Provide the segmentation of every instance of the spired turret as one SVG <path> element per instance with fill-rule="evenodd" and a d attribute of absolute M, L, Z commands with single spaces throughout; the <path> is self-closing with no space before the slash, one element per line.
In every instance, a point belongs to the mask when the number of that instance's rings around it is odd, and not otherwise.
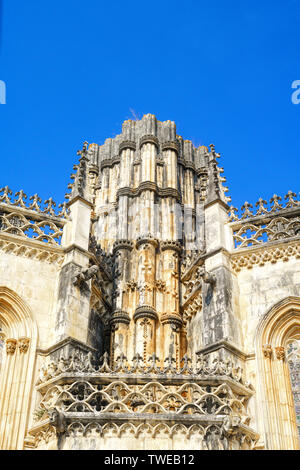
<path fill-rule="evenodd" d="M 299 445 L 296 417 L 299 407 L 299 385 L 295 378 L 299 369 L 300 255 L 300 201 L 291 189 L 285 196 L 260 197 L 257 202 L 245 202 L 241 209 L 226 205 L 229 200 L 214 145 L 195 147 L 192 142 L 177 135 L 175 123 L 169 121 L 161 122 L 148 113 L 139 121 L 124 121 L 121 134 L 101 145 L 84 143 L 69 186 L 68 202 L 56 204 L 50 196 L 43 204 L 37 193 L 29 197 L 21 190 L 15 193 L 7 186 L 0 188 L 0 249 L 1 255 L 0 310 L 0 342 L 4 346 L 0 375 L 0 447 L 4 449 L 38 448 L 43 449 L 248 449 L 298 449 Z"/>
<path fill-rule="evenodd" d="M 175 358 L 178 365 L 187 348 L 186 335 L 182 327 L 186 323 L 180 301 L 184 288 L 180 278 L 180 267 L 183 259 L 196 257 L 205 250 L 204 205 L 219 200 L 225 207 L 227 202 L 222 185 L 221 170 L 217 167 L 216 154 L 213 146 L 196 148 L 191 142 L 177 135 L 175 123 L 171 121 L 159 122 L 154 115 L 148 114 L 138 121 L 128 120 L 123 123 L 121 135 L 107 139 L 103 145 L 84 145 L 81 157 L 86 165 L 84 174 L 76 175 L 69 205 L 80 188 L 82 197 L 93 203 L 91 235 L 105 253 L 113 258 L 115 267 L 111 291 L 111 310 L 110 317 L 111 341 L 110 354 L 112 363 L 121 353 L 130 358 L 139 353 L 145 360 L 154 353 L 163 358 L 170 355 Z"/>

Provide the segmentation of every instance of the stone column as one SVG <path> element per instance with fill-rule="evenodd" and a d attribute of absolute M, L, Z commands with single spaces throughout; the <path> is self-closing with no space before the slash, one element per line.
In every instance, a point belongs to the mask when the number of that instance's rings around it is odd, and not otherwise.
<path fill-rule="evenodd" d="M 158 146 L 157 138 L 153 136 L 144 136 L 141 140 L 140 145 L 141 151 L 140 149 L 141 155 L 141 183 L 146 181 L 156 183 L 156 166 L 157 144 Z"/>
<path fill-rule="evenodd" d="M 132 182 L 131 177 L 132 166 L 134 158 L 134 153 L 136 149 L 136 145 L 135 142 L 129 141 L 123 141 L 120 145 L 119 152 L 120 150 L 120 182 L 119 187 L 121 188 L 130 187 Z"/>
<path fill-rule="evenodd" d="M 127 358 L 128 356 L 129 328 L 130 320 L 128 313 L 121 310 L 115 310 L 112 317 L 111 324 L 111 345 L 110 356 L 111 364 L 113 365 L 120 355 L 124 354 Z"/>
<path fill-rule="evenodd" d="M 137 281 L 138 303 L 134 316 L 135 324 L 135 352 L 140 354 L 146 360 L 155 350 L 155 332 L 157 316 L 155 304 L 155 284 L 156 262 L 156 256 L 157 240 L 150 236 L 146 237 L 139 237 L 136 244 L 138 261 L 138 276 Z"/>
<path fill-rule="evenodd" d="M 156 330 L 157 314 L 155 309 L 146 305 L 144 305 L 137 308 L 134 315 L 135 327 L 135 353 L 143 357 L 145 363 L 153 353 L 156 353 L 156 348 L 155 344 L 156 340 Z"/>
<path fill-rule="evenodd" d="M 176 360 L 177 364 L 179 364 L 180 358 L 180 328 L 182 324 L 179 307 L 179 255 L 181 248 L 179 242 L 171 241 L 161 242 L 161 255 L 163 259 L 163 278 L 166 288 L 164 298 L 164 313 L 161 318 L 161 322 L 163 325 L 163 331 L 161 349 L 161 357 L 167 357 L 171 354 Z"/>
<path fill-rule="evenodd" d="M 113 250 L 115 261 L 114 286 L 113 312 L 111 324 L 111 357 L 112 363 L 122 352 L 126 357 L 129 352 L 129 336 L 130 314 L 129 316 L 130 307 L 128 303 L 128 291 L 127 284 L 129 280 L 130 265 L 130 254 L 134 244 L 128 240 L 118 240 L 114 245 Z"/>
<path fill-rule="evenodd" d="M 163 156 L 166 166 L 166 180 L 165 184 L 167 188 L 172 188 L 176 190 L 178 189 L 177 172 L 177 161 L 178 147 L 176 142 L 169 141 L 171 142 L 166 142 L 162 144 Z"/>

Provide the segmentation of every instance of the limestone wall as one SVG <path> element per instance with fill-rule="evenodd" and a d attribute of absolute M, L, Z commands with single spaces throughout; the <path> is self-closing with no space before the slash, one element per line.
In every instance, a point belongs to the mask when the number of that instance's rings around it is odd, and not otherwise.
<path fill-rule="evenodd" d="M 55 308 L 57 283 L 60 266 L 35 259 L 13 255 L 15 254 L 1 252 L 0 261 L 0 286 L 4 286 L 17 293 L 28 306 L 32 313 L 32 317 L 38 328 L 38 342 L 37 347 L 40 349 L 46 349 L 50 347 L 55 340 L 55 317 L 54 312 Z"/>

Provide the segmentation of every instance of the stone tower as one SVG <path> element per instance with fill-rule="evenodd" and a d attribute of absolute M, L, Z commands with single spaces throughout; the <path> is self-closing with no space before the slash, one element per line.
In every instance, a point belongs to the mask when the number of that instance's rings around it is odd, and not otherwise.
<path fill-rule="evenodd" d="M 2 187 L 0 198 L 0 260 L 3 266 L 0 282 L 1 372 L 0 400 L 2 417 L 0 435 L 0 448 L 77 449 L 215 449 L 297 448 L 298 444 L 300 336 L 300 270 L 299 265 L 300 203 L 290 190 L 283 205 L 279 196 L 272 196 L 270 208 L 262 198 L 256 204 L 256 214 L 251 204 L 245 202 L 240 217 L 226 195 L 225 179 L 213 145 L 197 147 L 177 135 L 175 123 L 169 121 L 161 122 L 149 114 L 138 121 L 124 121 L 121 134 L 101 145 L 84 143 L 66 199 L 57 212 L 55 202 L 49 197 L 43 208 L 37 194 L 29 198 L 20 190 L 13 200 L 10 188 Z"/>

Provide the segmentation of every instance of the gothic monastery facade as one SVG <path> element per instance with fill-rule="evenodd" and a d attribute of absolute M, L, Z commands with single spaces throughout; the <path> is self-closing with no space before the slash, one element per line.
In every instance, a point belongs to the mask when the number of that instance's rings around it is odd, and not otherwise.
<path fill-rule="evenodd" d="M 124 121 L 121 135 L 107 139 L 103 145 L 84 143 L 64 203 L 57 206 L 51 198 L 43 203 L 37 194 L 29 197 L 21 190 L 14 195 L 7 185 L 1 189 L 0 200 L 0 449 L 158 449 L 163 450 L 299 449 L 300 406 L 300 202 L 291 190 L 284 196 L 270 195 L 270 202 L 259 199 L 254 207 L 246 201 L 240 211 L 231 206 L 214 145 L 197 147 L 177 134 L 175 124 L 170 121 L 161 122 L 149 114 L 138 121 Z"/>

